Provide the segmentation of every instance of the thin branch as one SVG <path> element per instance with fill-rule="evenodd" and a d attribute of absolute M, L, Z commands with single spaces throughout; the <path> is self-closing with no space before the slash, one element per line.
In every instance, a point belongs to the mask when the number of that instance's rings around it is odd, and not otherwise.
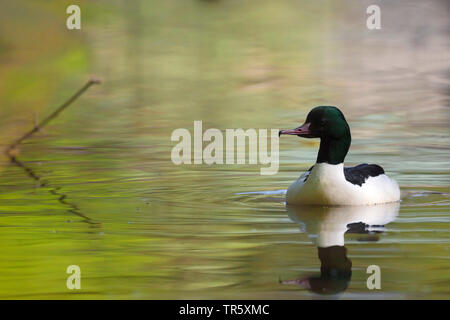
<path fill-rule="evenodd" d="M 98 84 L 102 82 L 100 79 L 92 78 L 71 97 L 46 118 L 39 123 L 35 124 L 34 128 L 29 131 L 6 148 L 5 152 L 11 162 L 21 168 L 34 180 L 42 187 L 47 186 L 47 182 L 42 181 L 41 177 L 36 174 L 33 170 L 22 163 L 21 161 L 17 160 L 17 152 L 13 152 L 21 142 L 29 138 L 35 133 L 45 126 L 49 122 L 56 117 L 65 109 L 75 101 L 94 84 Z M 58 197 L 58 201 L 62 204 L 71 208 L 68 211 L 81 217 L 83 221 L 91 224 L 98 225 L 99 223 L 95 222 L 79 211 L 79 208 L 74 204 L 66 200 L 66 195 L 58 192 L 58 188 L 53 188 L 48 191 Z"/>
<path fill-rule="evenodd" d="M 100 79 L 92 78 L 71 97 L 46 118 L 36 125 L 35 124 L 34 128 L 27 132 L 25 134 L 10 145 L 9 145 L 5 151 L 8 157 L 12 159 L 15 156 L 11 154 L 11 151 L 15 149 L 20 143 L 29 138 L 35 133 L 45 126 L 46 124 L 59 115 L 60 111 L 61 112 L 69 106 L 75 101 L 86 91 L 94 84 L 98 84 L 102 82 Z"/>
<path fill-rule="evenodd" d="M 23 169 L 29 177 L 36 181 L 39 187 L 50 187 L 49 192 L 53 195 L 57 196 L 58 198 L 57 200 L 62 204 L 69 207 L 68 211 L 82 218 L 84 222 L 95 225 L 101 225 L 101 223 L 93 221 L 92 219 L 80 212 L 78 206 L 66 200 L 67 195 L 59 191 L 60 187 L 53 188 L 49 186 L 48 182 L 43 181 L 40 176 L 35 173 L 31 168 L 27 166 L 16 158 L 12 156 L 11 162 L 17 166 Z"/>

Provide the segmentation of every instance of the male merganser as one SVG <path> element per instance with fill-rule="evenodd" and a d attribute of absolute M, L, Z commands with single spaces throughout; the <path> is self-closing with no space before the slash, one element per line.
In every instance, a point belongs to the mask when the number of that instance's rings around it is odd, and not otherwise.
<path fill-rule="evenodd" d="M 321 138 L 320 147 L 315 165 L 302 175 L 288 188 L 285 201 L 289 204 L 341 205 L 367 205 L 400 201 L 400 190 L 396 181 L 388 177 L 381 166 L 374 164 L 361 164 L 354 167 L 344 167 L 343 163 L 349 149 L 351 142 L 350 128 L 343 114 L 338 108 L 331 106 L 318 106 L 310 111 L 304 124 L 294 130 L 281 130 L 278 134 L 295 135 L 306 138 Z"/>

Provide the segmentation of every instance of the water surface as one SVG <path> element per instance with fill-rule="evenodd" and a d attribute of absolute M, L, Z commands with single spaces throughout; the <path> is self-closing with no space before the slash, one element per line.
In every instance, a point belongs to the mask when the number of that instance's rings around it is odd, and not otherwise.
<path fill-rule="evenodd" d="M 26 0 L 6 3 L 0 16 L 9 29 L 0 33 L 0 145 L 4 146 L 32 126 L 34 117 L 42 118 L 77 89 L 90 74 L 102 75 L 105 84 L 95 87 L 35 137 L 23 144 L 16 164 L 0 159 L 0 298 L 123 299 L 314 299 L 327 297 L 343 299 L 446 299 L 450 291 L 449 229 L 449 115 L 448 4 L 444 1 L 382 3 L 383 27 L 380 31 L 367 31 L 365 9 L 369 1 L 305 1 L 150 1 L 82 2 L 87 12 L 81 32 L 73 33 L 64 30 L 63 4 L 31 5 Z M 380 164 L 402 187 L 402 201 L 398 209 L 286 208 L 283 195 L 289 184 L 314 163 L 319 141 L 284 138 L 280 140 L 280 171 L 274 176 L 260 176 L 260 165 L 174 165 L 170 159 L 172 130 L 182 127 L 193 132 L 193 121 L 202 119 L 204 128 L 293 128 L 303 121 L 311 107 L 330 104 L 340 106 L 349 121 L 353 138 L 346 165 L 368 162 Z M 326 296 L 306 287 L 299 279 L 323 279 L 321 265 L 337 265 L 338 276 L 325 278 Z M 75 264 L 81 267 L 83 288 L 75 293 L 66 288 L 66 267 Z M 382 290 L 368 290 L 366 283 L 368 265 L 381 266 Z M 328 250 L 319 249 L 322 230 L 326 232 Z M 22 21 L 22 27 L 13 28 L 13 21 Z"/>

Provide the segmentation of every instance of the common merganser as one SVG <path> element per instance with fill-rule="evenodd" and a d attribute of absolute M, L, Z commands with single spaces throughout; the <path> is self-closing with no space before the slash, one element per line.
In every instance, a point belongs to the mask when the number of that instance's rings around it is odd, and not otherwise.
<path fill-rule="evenodd" d="M 317 106 L 310 111 L 304 124 L 297 128 L 290 130 L 281 130 L 278 135 L 294 135 L 306 138 L 320 138 L 320 146 L 316 162 L 309 170 L 301 175 L 288 189 L 286 195 L 286 203 L 291 204 L 340 205 L 368 205 L 400 201 L 400 190 L 396 181 L 388 177 L 381 166 L 374 164 L 361 164 L 354 167 L 344 167 L 343 163 L 349 149 L 351 142 L 350 128 L 343 114 L 338 108 L 331 106 Z"/>

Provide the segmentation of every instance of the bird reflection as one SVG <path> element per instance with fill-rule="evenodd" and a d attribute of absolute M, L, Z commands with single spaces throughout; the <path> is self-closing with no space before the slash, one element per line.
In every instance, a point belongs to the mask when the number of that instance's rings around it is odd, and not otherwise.
<path fill-rule="evenodd" d="M 310 276 L 304 276 L 297 279 L 284 281 L 280 283 L 298 285 L 315 293 L 327 295 L 336 294 L 346 290 L 350 282 L 352 274 L 352 262 L 347 256 L 347 249 L 344 245 L 344 235 L 348 233 L 361 234 L 359 241 L 378 241 L 378 234 L 383 232 L 385 225 L 391 222 L 396 218 L 399 208 L 399 202 L 379 205 L 369 206 L 347 206 L 331 207 L 309 206 L 288 206 L 287 211 L 290 219 L 299 224 L 303 232 L 307 233 L 309 237 L 313 239 L 318 249 L 318 256 L 321 263 L 320 275 Z"/>

